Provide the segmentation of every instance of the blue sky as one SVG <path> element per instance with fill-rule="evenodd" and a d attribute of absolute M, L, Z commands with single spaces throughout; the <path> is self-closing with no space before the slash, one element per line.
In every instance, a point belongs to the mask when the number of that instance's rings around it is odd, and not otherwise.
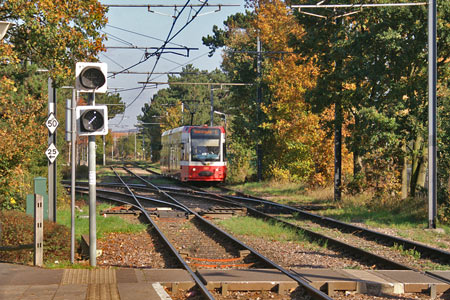
<path fill-rule="evenodd" d="M 197 68 L 210 71 L 220 67 L 221 57 L 220 51 L 210 58 L 208 54 L 209 49 L 202 44 L 202 37 L 212 34 L 213 24 L 223 28 L 223 22 L 228 16 L 245 10 L 243 0 L 209 0 L 208 4 L 239 4 L 239 7 L 222 7 L 220 11 L 216 12 L 217 7 L 204 8 L 197 17 L 172 40 L 168 47 L 180 47 L 199 48 L 199 50 L 191 51 L 188 57 L 172 54 L 164 54 L 155 67 L 154 72 L 179 72 L 185 64 L 191 63 Z M 105 46 L 127 46 L 131 45 L 141 47 L 160 47 L 168 35 L 173 22 L 174 8 L 153 8 L 154 12 L 149 12 L 146 7 L 120 8 L 110 7 L 108 14 L 108 25 L 103 29 L 109 38 Z M 122 74 L 108 79 L 108 87 L 112 93 L 115 89 L 127 89 L 140 88 L 132 90 L 120 92 L 123 100 L 128 106 L 124 115 L 118 116 L 109 122 L 110 128 L 114 130 L 124 130 L 133 128 L 136 123 L 136 117 L 141 114 L 141 109 L 145 103 L 149 102 L 156 89 L 146 89 L 143 93 L 138 82 L 146 81 L 148 75 L 134 75 Z M 133 65 L 143 60 L 145 50 L 115 49 L 108 49 L 106 53 L 99 54 L 100 61 L 108 63 L 108 71 L 120 71 Z M 147 5 L 168 4 L 175 4 L 182 7 L 188 0 L 135 0 L 131 1 L 121 0 L 101 0 L 101 4 L 127 4 L 132 5 L 143 4 Z M 172 35 L 180 30 L 195 12 L 190 9 L 185 9 L 177 21 L 172 31 Z M 129 71 L 142 72 L 150 72 L 154 67 L 157 58 L 150 58 Z M 150 81 L 167 81 L 167 75 L 154 75 Z M 191 0 L 190 4 L 196 5 L 202 3 L 198 0 Z M 159 87 L 166 88 L 167 85 Z"/>

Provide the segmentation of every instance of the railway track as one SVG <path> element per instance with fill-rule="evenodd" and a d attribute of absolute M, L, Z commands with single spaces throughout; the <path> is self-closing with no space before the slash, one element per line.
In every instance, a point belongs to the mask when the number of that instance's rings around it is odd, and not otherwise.
<path fill-rule="evenodd" d="M 305 228 L 318 226 L 322 228 L 333 229 L 326 232 L 330 232 L 347 234 L 385 246 L 390 247 L 400 248 L 406 251 L 414 252 L 422 258 L 441 265 L 448 265 L 450 262 L 450 252 L 402 238 L 386 234 L 359 226 L 354 225 L 308 212 L 300 209 L 249 196 L 245 197 L 239 196 L 220 196 L 238 203 L 252 207 L 261 212 L 277 217 L 281 220 L 285 220 L 291 223 L 302 224 Z"/>
<path fill-rule="evenodd" d="M 247 245 L 232 236 L 204 218 L 194 210 L 190 209 L 178 195 L 177 199 L 154 184 L 125 167 L 124 170 L 142 181 L 160 194 L 177 204 L 187 208 L 193 217 L 190 221 L 198 228 L 200 224 L 204 226 L 202 232 L 209 232 L 206 237 L 203 233 L 198 231 L 193 235 L 196 237 L 195 241 L 190 241 L 193 251 L 197 252 L 200 247 L 196 247 L 195 243 L 202 244 L 214 235 L 214 242 L 218 242 L 219 235 L 224 249 L 231 248 L 232 252 L 231 257 L 228 253 L 219 255 L 224 258 L 217 258 L 217 251 L 214 251 L 213 258 L 206 257 L 212 253 L 209 253 L 192 255 L 192 252 L 187 251 L 184 255 L 193 262 L 193 267 L 212 268 L 210 267 L 218 268 L 225 267 L 229 268 L 235 266 L 239 268 L 259 268 L 263 267 L 276 269 L 289 277 L 298 283 L 308 294 L 314 298 L 323 299 L 329 299 L 327 295 L 308 284 L 308 283 L 277 264 Z M 237 261 L 242 259 L 244 264 L 217 264 L 219 263 Z M 224 244 L 225 240 L 228 245 L 233 243 L 233 248 Z M 213 248 L 217 249 L 217 245 L 212 245 Z M 227 204 L 230 208 L 236 206 Z M 202 260 L 207 263 L 197 263 Z M 184 195 L 184 198 L 192 195 Z M 175 241 L 180 237 L 175 237 L 174 240 Z M 239 255 L 236 255 L 237 248 Z"/>
<path fill-rule="evenodd" d="M 438 249 L 349 224 L 313 214 L 297 208 L 279 204 L 255 197 L 231 196 L 202 191 L 196 188 L 196 192 L 184 189 L 163 187 L 168 194 L 180 196 L 189 195 L 191 200 L 184 200 L 185 205 L 194 207 L 204 215 L 208 212 L 232 211 L 232 215 L 242 215 L 247 212 L 253 216 L 282 224 L 308 235 L 310 239 L 318 241 L 327 241 L 328 245 L 344 252 L 351 253 L 359 257 L 365 258 L 371 267 L 374 263 L 380 267 L 388 269 L 418 269 L 422 271 L 436 267 L 441 267 L 449 262 L 450 256 L 448 252 Z M 411 258 L 407 264 L 401 263 L 383 257 L 392 257 L 393 249 L 397 249 L 398 257 L 409 253 Z M 135 189 L 146 189 L 143 187 L 135 186 Z M 128 168 L 127 173 L 133 174 Z M 399 261 L 405 261 L 404 257 Z M 371 249 L 367 251 L 361 249 Z"/>
<path fill-rule="evenodd" d="M 268 270 L 277 269 L 292 279 L 301 286 L 305 293 L 316 299 L 331 299 L 327 295 L 311 286 L 306 282 L 287 271 L 208 221 L 196 212 L 191 210 L 172 196 L 142 178 L 139 179 L 151 186 L 151 190 L 140 185 L 127 183 L 125 179 L 114 170 L 121 183 L 100 185 L 96 196 L 123 204 L 131 205 L 133 209 L 141 211 L 156 230 L 183 267 L 192 276 L 205 298 L 214 299 L 203 283 L 196 275 L 199 269 L 220 269 L 224 268 Z M 162 205 L 169 207 L 178 213 L 177 218 L 161 218 L 156 221 L 152 217 L 155 208 Z M 116 188 L 125 189 L 125 192 L 117 193 Z M 79 187 L 79 191 L 86 191 L 86 187 Z M 135 188 L 141 188 L 140 192 L 135 192 Z M 179 218 L 180 214 L 185 214 L 184 218 Z M 190 247 L 183 248 L 187 243 Z M 155 199 L 157 195 L 160 199 Z"/>
<path fill-rule="evenodd" d="M 223 195 L 198 190 L 194 191 L 183 188 L 166 185 L 162 187 L 152 184 L 142 177 L 135 174 L 132 170 L 124 168 L 127 173 L 139 179 L 142 183 L 134 183 L 129 185 L 136 195 L 145 199 L 156 200 L 160 201 L 156 206 L 166 205 L 179 213 L 194 216 L 180 223 L 175 231 L 182 232 L 187 227 L 197 227 L 203 216 L 209 217 L 211 212 L 219 214 L 219 211 L 226 211 L 230 215 L 244 215 L 248 213 L 268 221 L 282 223 L 287 226 L 299 229 L 299 225 L 308 227 L 303 224 L 295 224 L 297 220 L 302 220 L 296 212 L 298 209 L 278 204 L 262 199 L 258 199 L 247 196 L 235 196 Z M 233 255 L 225 254 L 218 258 L 217 251 L 210 251 L 215 255 L 209 256 L 208 252 L 200 253 L 193 242 L 191 251 L 180 251 L 183 257 L 187 259 L 193 270 L 200 268 L 213 268 L 232 267 L 233 264 L 241 268 L 251 267 L 245 263 L 246 252 L 234 251 Z M 369 252 L 367 254 L 354 249 L 348 248 L 348 242 L 334 242 L 329 233 L 325 236 L 313 232 L 308 234 L 312 239 L 327 240 L 328 245 L 332 244 L 336 248 L 343 252 L 358 253 L 355 255 L 366 258 L 369 265 L 373 263 L 388 269 L 402 270 L 415 270 L 409 266 L 398 263 L 394 260 L 386 259 Z M 120 185 L 116 183 L 103 185 L 99 187 L 112 190 L 117 189 Z M 161 228 L 174 225 L 169 222 L 161 222 L 158 224 Z M 294 271 L 286 270 L 286 273 L 298 278 Z M 169 240 L 177 241 L 177 237 L 173 237 Z M 167 199 L 161 200 L 161 193 Z M 192 213 L 186 210 L 192 208 Z M 190 243 L 186 241 L 183 245 Z"/>
<path fill-rule="evenodd" d="M 326 240 L 328 244 L 347 252 L 352 252 L 359 256 L 365 257 L 369 262 L 376 262 L 385 268 L 392 269 L 418 269 L 422 271 L 436 267 L 441 267 L 446 265 L 450 260 L 450 253 L 445 251 L 414 242 L 388 235 L 364 228 L 317 215 L 297 208 L 279 204 L 259 198 L 241 195 L 237 196 L 221 195 L 194 188 L 199 197 L 209 196 L 208 201 L 215 199 L 226 202 L 228 199 L 234 205 L 243 205 L 251 215 L 275 222 L 281 223 L 286 226 L 305 233 L 313 240 Z M 411 258 L 408 264 L 400 263 L 383 257 L 392 257 L 393 248 L 400 252 L 396 257 L 403 256 L 409 253 Z M 173 190 L 168 192 L 180 193 L 180 190 Z M 361 249 L 371 249 L 369 252 Z M 405 261 L 404 257 L 401 261 Z"/>

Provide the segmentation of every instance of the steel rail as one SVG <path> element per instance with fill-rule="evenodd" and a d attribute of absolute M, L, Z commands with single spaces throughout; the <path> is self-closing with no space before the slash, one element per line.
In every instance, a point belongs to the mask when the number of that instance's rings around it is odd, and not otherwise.
<path fill-rule="evenodd" d="M 202 281 L 194 272 L 180 255 L 173 245 L 170 242 L 162 232 L 157 225 L 153 220 L 148 214 L 144 208 L 142 211 L 147 218 L 155 229 L 166 244 L 171 250 L 178 260 L 182 265 L 188 272 L 194 280 L 204 296 L 207 298 L 212 300 L 216 298 L 211 294 Z M 134 194 L 129 187 L 123 180 L 117 172 L 111 166 L 111 168 L 119 179 L 127 189 L 133 197 L 139 203 Z"/>
<path fill-rule="evenodd" d="M 363 236 L 379 243 L 382 239 L 391 246 L 396 245 L 402 245 L 404 249 L 412 249 L 420 253 L 422 257 L 425 257 L 430 259 L 437 258 L 442 261 L 450 262 L 450 252 L 443 250 L 434 248 L 409 240 L 389 235 L 359 226 L 350 224 L 327 217 L 318 215 L 293 207 L 277 203 L 267 200 L 255 197 L 248 198 L 250 197 L 223 196 L 234 200 L 256 202 L 279 207 L 298 214 L 300 216 L 319 224 L 325 224 L 327 227 L 340 229 L 354 234 L 358 236 Z"/>
<path fill-rule="evenodd" d="M 386 267 L 395 270 L 416 270 L 387 258 L 369 252 L 357 247 L 355 247 L 331 237 L 326 236 L 275 217 L 260 211 L 252 207 L 228 200 L 225 198 L 219 200 L 220 196 L 206 191 L 202 191 L 201 194 L 212 196 L 216 198 L 207 198 L 208 201 L 216 201 L 220 203 L 234 206 L 245 207 L 250 214 L 259 218 L 275 222 L 280 223 L 284 226 L 307 235 L 311 240 L 320 241 L 327 240 L 328 245 L 331 245 L 338 248 L 348 250 L 369 260 L 374 260 Z M 166 192 L 170 194 L 177 195 L 186 196 L 205 199 L 205 196 L 200 196 L 193 194 L 178 192 Z"/>
<path fill-rule="evenodd" d="M 33 249 L 35 245 L 33 244 L 22 244 L 24 245 L 10 246 L 0 246 L 0 251 L 15 251 L 29 249 Z"/>
<path fill-rule="evenodd" d="M 275 217 L 260 211 L 250 206 L 241 204 L 228 199 L 224 196 L 206 191 L 201 191 L 201 193 L 214 197 L 206 199 L 209 201 L 213 200 L 221 203 L 236 206 L 246 207 L 248 213 L 262 219 L 280 223 L 284 226 L 306 235 L 311 239 L 317 241 L 321 241 L 326 240 L 328 244 L 338 248 L 347 250 L 351 252 L 364 257 L 368 260 L 373 260 L 385 267 L 395 270 L 408 270 L 419 271 L 389 259 L 348 244 L 331 237 L 326 236 Z M 192 197 L 202 197 L 205 199 L 203 196 L 188 195 Z M 172 194 L 182 194 L 178 192 L 169 192 Z"/>
<path fill-rule="evenodd" d="M 173 203 L 161 200 L 143 196 L 138 195 L 134 195 L 137 199 L 156 203 L 161 204 L 175 208 L 184 211 L 185 213 L 189 213 L 188 212 L 185 208 Z M 130 197 L 134 199 L 130 194 L 121 193 L 117 191 L 116 191 L 97 189 L 97 193 L 100 193 L 99 197 L 103 198 L 104 199 L 109 199 L 110 195 L 119 195 L 123 197 Z M 134 205 L 131 203 L 125 200 L 118 199 L 114 198 L 116 199 L 111 199 L 112 201 L 119 202 L 132 205 L 136 207 L 140 207 L 138 205 Z M 85 187 L 76 186 L 76 190 L 81 191 L 79 190 L 83 191 L 88 190 L 88 189 L 89 188 Z M 106 195 L 101 195 L 104 194 Z"/>
<path fill-rule="evenodd" d="M 314 214 L 301 209 L 282 204 L 277 203 L 261 198 L 248 195 L 222 187 L 222 189 L 234 192 L 243 196 L 220 195 L 213 193 L 210 194 L 217 196 L 227 198 L 234 200 L 252 202 L 257 202 L 281 208 L 291 212 L 295 212 L 300 216 L 308 219 L 318 224 L 324 224 L 330 228 L 336 228 L 360 236 L 365 237 L 373 241 L 380 243 L 380 241 L 386 241 L 390 246 L 401 245 L 405 250 L 412 249 L 420 253 L 422 257 L 432 259 L 436 258 L 441 261 L 450 262 L 450 252 L 443 250 L 434 248 L 409 240 L 389 235 L 359 226 L 347 223 L 327 217 Z M 159 174 L 156 172 L 145 168 L 145 170 L 156 174 Z M 205 193 L 209 193 L 205 191 L 201 191 Z"/>
<path fill-rule="evenodd" d="M 309 283 L 302 279 L 292 274 L 292 273 L 264 256 L 251 247 L 242 242 L 223 230 L 207 220 L 201 216 L 196 212 L 188 208 L 190 212 L 196 216 L 199 220 L 216 230 L 220 233 L 236 243 L 242 247 L 249 250 L 251 253 L 272 267 L 275 268 L 301 285 L 311 296 L 317 299 L 325 299 L 330 300 L 333 299 L 326 294 L 310 285 Z M 152 183 L 138 175 L 134 173 L 126 167 L 123 167 L 126 171 L 158 190 L 160 190 L 162 194 L 171 199 L 180 205 L 184 205 Z"/>
<path fill-rule="evenodd" d="M 261 212 L 251 207 L 245 206 L 250 213 L 258 217 L 282 223 L 282 224 L 302 233 L 306 234 L 311 238 L 315 240 L 328 240 L 328 244 L 331 245 L 342 248 L 355 248 L 350 250 L 355 253 L 377 261 L 393 269 L 399 270 L 410 270 L 418 272 L 445 282 L 450 282 L 447 278 L 440 276 L 429 271 L 422 272 L 377 255 L 349 245 L 329 237 L 327 237 L 309 230 L 279 219 L 267 214 Z M 125 200 L 111 198 L 110 194 L 118 194 L 122 197 L 132 197 L 131 195 L 122 193 L 116 191 L 102 190 L 97 190 L 97 197 L 110 201 L 112 201 L 130 205 L 141 211 L 143 210 L 140 207 Z M 161 203 L 181 209 L 183 208 L 173 203 L 151 198 L 136 195 L 136 198 L 157 203 Z M 168 192 L 174 194 L 205 199 L 205 197 L 193 195 L 190 193 Z M 224 200 L 215 198 L 207 198 L 210 200 L 233 205 L 240 205 L 238 204 L 230 203 L 229 200 Z M 76 186 L 78 192 L 87 193 L 88 188 Z M 205 191 L 198 193 L 203 194 L 209 194 L 213 196 L 217 196 L 216 194 Z M 20 250 L 18 249 L 3 249 L 0 246 L 0 250 Z M 32 245 L 23 245 L 26 247 L 32 247 Z"/>
<path fill-rule="evenodd" d="M 351 226 L 348 231 L 355 234 L 351 227 L 358 227 L 357 233 L 359 230 L 366 231 L 367 229 L 338 221 L 330 218 L 318 216 L 304 211 L 300 209 L 294 208 L 286 205 L 280 204 L 264 199 L 247 195 L 239 192 L 233 191 L 234 192 L 242 195 L 245 197 L 240 197 L 225 195 L 221 195 L 200 189 L 195 188 L 195 193 L 203 195 L 209 195 L 221 199 L 221 200 L 215 199 L 215 201 L 225 201 L 227 204 L 230 198 L 233 204 L 237 202 L 232 201 L 236 199 L 243 201 L 257 202 L 278 207 L 288 211 L 296 210 L 296 212 L 300 211 L 312 216 L 316 216 L 321 219 L 324 218 Z M 429 271 L 419 271 L 404 265 L 392 261 L 383 257 L 367 252 L 369 256 L 375 258 L 381 262 L 394 268 L 412 270 L 445 282 L 450 282 L 450 280 L 446 278 L 433 273 Z M 278 222 L 290 227 L 293 226 L 295 230 L 300 230 L 314 238 L 321 239 L 321 235 L 306 229 L 304 229 L 298 226 L 259 211 L 251 207 L 244 205 L 250 213 L 253 213 L 261 217 L 273 220 L 274 218 Z M 348 247 L 348 245 L 334 239 L 328 237 L 324 237 L 339 247 Z M 367 230 L 373 233 L 375 237 L 373 239 L 377 242 L 379 242 L 376 236 L 379 234 L 383 236 L 386 235 L 371 230 Z M 418 244 L 419 245 L 425 247 L 427 251 L 432 251 L 437 250 L 439 253 L 441 250 Z M 145 168 L 146 171 L 162 176 L 162 175 L 152 170 Z M 366 255 L 364 250 L 356 248 L 358 252 L 363 250 L 363 252 L 359 254 Z M 221 187 L 229 192 L 233 190 Z M 413 244 L 416 242 L 405 240 Z M 387 237 L 395 239 L 395 237 L 387 236 Z M 184 183 L 183 183 L 184 186 L 190 186 Z M 439 254 L 434 256 L 440 257 Z M 179 191 L 179 189 L 171 189 L 175 190 Z M 336 226 L 328 226 L 331 227 L 338 227 Z M 238 203 L 236 204 L 243 205 Z"/>

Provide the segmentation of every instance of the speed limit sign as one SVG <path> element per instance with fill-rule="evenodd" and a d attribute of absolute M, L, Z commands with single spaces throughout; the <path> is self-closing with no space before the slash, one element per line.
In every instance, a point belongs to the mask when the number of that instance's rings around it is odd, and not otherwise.
<path fill-rule="evenodd" d="M 46 154 L 50 163 L 53 163 L 56 159 L 59 154 L 59 152 L 53 143 L 47 148 L 45 155 Z"/>
<path fill-rule="evenodd" d="M 53 134 L 58 126 L 59 124 L 59 123 L 53 113 L 50 113 L 50 115 L 47 120 L 46 123 L 46 125 L 50 133 Z"/>

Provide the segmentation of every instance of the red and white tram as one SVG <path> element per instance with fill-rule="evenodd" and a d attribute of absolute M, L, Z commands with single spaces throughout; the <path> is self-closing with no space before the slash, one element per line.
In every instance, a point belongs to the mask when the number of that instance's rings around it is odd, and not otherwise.
<path fill-rule="evenodd" d="M 176 178 L 182 181 L 198 181 L 221 182 L 225 180 L 227 167 L 225 158 L 226 152 L 225 135 L 225 131 L 223 127 L 192 126 L 185 126 L 165 131 L 162 135 L 161 168 L 162 174 Z"/>

